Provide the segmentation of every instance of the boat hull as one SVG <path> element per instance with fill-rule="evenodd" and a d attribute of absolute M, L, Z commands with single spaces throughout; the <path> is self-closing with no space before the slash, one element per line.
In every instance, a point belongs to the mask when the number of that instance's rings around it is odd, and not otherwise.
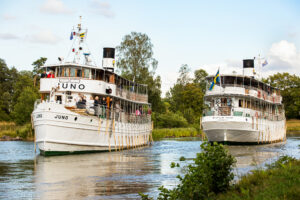
<path fill-rule="evenodd" d="M 204 133 L 210 142 L 219 142 L 229 144 L 265 144 L 270 143 L 281 142 L 286 140 L 286 135 L 285 120 L 277 121 L 273 121 L 265 119 L 258 119 L 247 117 L 223 116 L 208 116 L 203 118 L 202 124 Z"/>
<path fill-rule="evenodd" d="M 127 123 L 110 119 L 104 119 L 93 116 L 87 116 L 74 113 L 66 109 L 61 105 L 52 104 L 54 105 L 46 105 L 46 109 L 38 108 L 33 113 L 33 120 L 35 132 L 35 141 L 40 151 L 41 155 L 48 155 L 71 154 L 99 152 L 112 151 L 133 148 L 149 144 L 149 142 L 151 131 L 151 123 Z M 55 109 L 55 113 L 51 111 Z"/>

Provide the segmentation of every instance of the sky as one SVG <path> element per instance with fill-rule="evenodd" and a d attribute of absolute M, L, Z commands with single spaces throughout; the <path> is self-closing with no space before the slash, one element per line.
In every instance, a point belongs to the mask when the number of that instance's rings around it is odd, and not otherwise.
<path fill-rule="evenodd" d="M 287 72 L 300 76 L 300 1 L 284 0 L 242 0 L 212 0 L 208 1 L 196 0 L 153 0 L 149 1 L 143 0 L 0 0 L 0 58 L 5 60 L 9 67 L 15 67 L 19 70 L 32 70 L 32 63 L 40 57 L 48 58 L 46 65 L 56 63 L 59 56 L 66 57 L 73 42 L 69 39 L 72 27 L 77 24 L 81 15 L 83 27 L 88 27 L 88 35 L 86 40 L 95 62 L 100 65 L 102 57 L 102 47 L 114 47 L 119 45 L 125 35 L 133 31 L 145 33 L 150 37 L 153 45 L 154 57 L 158 62 L 156 74 L 161 76 L 163 96 L 176 81 L 180 65 L 187 64 L 191 69 L 191 77 L 194 70 L 203 69 L 210 74 L 215 74 L 220 66 L 220 74 L 227 74 L 233 71 L 242 72 L 242 60 L 255 57 L 262 56 L 262 61 L 267 60 L 268 65 L 262 68 L 261 73 L 264 77 L 279 72 Z"/>

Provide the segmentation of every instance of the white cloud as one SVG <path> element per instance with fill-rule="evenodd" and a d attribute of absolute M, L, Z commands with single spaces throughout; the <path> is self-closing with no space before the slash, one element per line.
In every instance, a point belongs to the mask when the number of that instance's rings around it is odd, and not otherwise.
<path fill-rule="evenodd" d="M 3 19 L 6 20 L 15 20 L 16 18 L 17 17 L 9 14 L 3 14 Z"/>
<path fill-rule="evenodd" d="M 19 37 L 13 34 L 9 33 L 0 33 L 0 39 L 7 40 L 9 40 L 18 39 Z"/>
<path fill-rule="evenodd" d="M 54 35 L 51 31 L 45 30 L 44 31 L 40 31 L 39 33 L 28 36 L 25 38 L 30 42 L 36 43 L 51 44 L 55 44 L 61 40 L 58 36 Z"/>
<path fill-rule="evenodd" d="M 51 14 L 71 14 L 74 12 L 71 9 L 67 8 L 61 0 L 46 0 L 42 6 L 41 6 L 40 10 L 43 12 Z"/>
<path fill-rule="evenodd" d="M 285 40 L 273 44 L 272 45 L 269 51 L 268 55 L 270 66 L 270 70 L 275 70 L 292 72 L 300 72 L 300 53 L 297 49 L 294 43 L 289 42 Z"/>
<path fill-rule="evenodd" d="M 99 14 L 108 18 L 113 18 L 115 15 L 113 11 L 111 9 L 111 5 L 107 2 L 105 1 L 93 0 L 91 4 L 92 9 L 94 13 Z"/>

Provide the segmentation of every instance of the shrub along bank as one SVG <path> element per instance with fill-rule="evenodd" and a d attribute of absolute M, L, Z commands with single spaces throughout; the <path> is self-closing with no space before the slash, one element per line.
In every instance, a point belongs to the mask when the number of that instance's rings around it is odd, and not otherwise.
<path fill-rule="evenodd" d="M 163 138 L 181 137 L 193 137 L 200 136 L 202 132 L 202 131 L 197 130 L 196 128 L 191 127 L 189 128 L 170 128 L 154 129 L 152 133 L 153 139 L 156 140 Z"/>
<path fill-rule="evenodd" d="M 288 120 L 286 121 L 287 127 L 287 134 L 292 133 L 292 134 L 299 133 L 300 135 L 300 120 L 296 119 L 290 119 L 292 120 Z"/>
<path fill-rule="evenodd" d="M 293 200 L 296 199 L 300 199 L 300 160 L 296 160 L 290 157 L 284 156 L 279 159 L 278 161 L 271 165 L 265 170 L 261 169 L 252 171 L 252 174 L 247 175 L 241 178 L 241 180 L 229 190 L 225 193 L 218 195 L 216 199 L 226 200 L 253 199 L 289 199 Z"/>
<path fill-rule="evenodd" d="M 32 127 L 31 123 L 28 123 L 21 126 L 17 126 L 12 122 L 6 123 L 6 125 L 4 122 L 0 123 L 0 141 L 3 140 L 33 140 L 34 138 L 34 130 L 33 132 Z"/>

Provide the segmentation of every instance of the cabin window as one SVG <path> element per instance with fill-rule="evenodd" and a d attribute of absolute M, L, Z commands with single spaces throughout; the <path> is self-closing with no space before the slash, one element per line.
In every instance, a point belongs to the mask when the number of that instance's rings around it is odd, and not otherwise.
<path fill-rule="evenodd" d="M 84 78 L 89 78 L 90 69 L 84 69 L 83 74 Z"/>
<path fill-rule="evenodd" d="M 248 102 L 247 100 L 247 108 L 250 108 L 250 104 L 251 105 L 249 100 Z"/>
<path fill-rule="evenodd" d="M 77 69 L 76 72 L 76 77 L 82 77 L 82 70 L 81 69 Z"/>
<path fill-rule="evenodd" d="M 58 68 L 57 72 L 57 76 L 60 77 L 62 76 L 62 68 Z"/>
<path fill-rule="evenodd" d="M 63 74 L 65 74 L 62 76 L 66 77 L 69 77 L 69 68 L 64 68 Z"/>
<path fill-rule="evenodd" d="M 241 99 L 239 99 L 239 107 L 243 107 L 243 100 Z"/>
<path fill-rule="evenodd" d="M 70 71 L 70 77 L 75 77 L 75 72 L 76 72 L 75 68 L 71 68 Z"/>

